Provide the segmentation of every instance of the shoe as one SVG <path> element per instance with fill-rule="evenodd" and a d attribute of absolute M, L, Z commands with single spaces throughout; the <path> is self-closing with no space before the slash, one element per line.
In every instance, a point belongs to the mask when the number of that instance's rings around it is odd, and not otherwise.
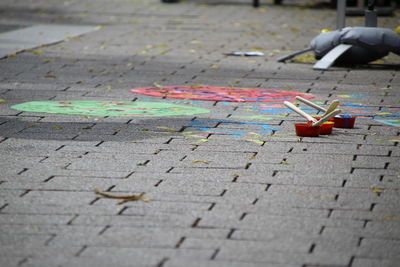
<path fill-rule="evenodd" d="M 178 0 L 161 0 L 161 2 L 168 3 L 175 3 L 180 1 Z"/>

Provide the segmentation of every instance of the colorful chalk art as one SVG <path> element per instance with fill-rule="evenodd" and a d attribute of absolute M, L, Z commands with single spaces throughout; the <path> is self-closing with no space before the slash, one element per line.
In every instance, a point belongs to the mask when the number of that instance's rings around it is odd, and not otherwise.
<path fill-rule="evenodd" d="M 256 102 L 254 101 L 263 102 L 290 101 L 294 101 L 296 96 L 300 96 L 309 99 L 314 98 L 313 95 L 291 91 L 284 91 L 272 89 L 248 88 L 226 87 L 196 86 L 158 86 L 156 87 L 134 88 L 130 90 L 131 92 L 145 95 L 168 98 L 189 99 L 195 100 L 218 101 L 245 102 Z"/>
<path fill-rule="evenodd" d="M 387 106 L 377 105 L 368 105 L 357 103 L 343 103 L 339 105 L 343 114 L 346 114 L 359 117 L 360 118 L 371 118 L 382 123 L 396 127 L 400 127 L 400 108 Z M 252 111 L 252 110 L 260 112 L 267 118 L 272 119 L 280 117 L 285 117 L 285 114 L 292 112 L 285 105 L 281 104 L 262 104 L 260 105 L 248 107 L 247 111 Z M 304 104 L 300 104 L 300 108 L 304 111 L 310 114 L 315 114 L 318 112 L 316 110 Z M 323 107 L 327 107 L 327 105 L 317 102 L 317 104 Z M 246 116 L 241 116 L 244 118 Z M 250 118 L 252 116 L 247 116 Z"/>
<path fill-rule="evenodd" d="M 263 123 L 241 122 L 218 120 L 197 120 L 189 123 L 188 127 L 190 127 L 197 131 L 208 133 L 212 134 L 225 135 L 232 138 L 240 138 L 245 136 L 250 132 L 257 135 L 264 134 L 268 134 L 279 130 L 279 128 L 271 127 L 270 125 Z M 215 125 L 222 125 L 230 125 L 234 127 L 238 127 L 243 126 L 243 128 L 250 128 L 252 131 L 236 129 L 231 129 L 225 130 L 216 128 Z"/>
<path fill-rule="evenodd" d="M 15 105 L 10 108 L 22 111 L 72 115 L 95 116 L 105 117 L 106 116 L 130 116 L 151 117 L 192 115 L 209 113 L 209 109 L 187 106 L 177 105 L 168 103 L 154 102 L 139 102 L 117 101 L 34 101 Z"/>

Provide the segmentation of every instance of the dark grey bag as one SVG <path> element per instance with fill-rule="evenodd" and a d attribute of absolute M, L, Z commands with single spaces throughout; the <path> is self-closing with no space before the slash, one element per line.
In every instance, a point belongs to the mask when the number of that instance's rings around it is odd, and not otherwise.
<path fill-rule="evenodd" d="M 390 51 L 400 56 L 400 35 L 386 28 L 364 27 L 348 27 L 346 28 L 326 33 L 321 33 L 312 40 L 310 44 L 315 53 L 315 58 L 320 59 L 332 49 L 340 44 L 351 44 L 353 46 L 335 61 L 339 63 L 352 64 L 364 64 L 386 56 Z"/>

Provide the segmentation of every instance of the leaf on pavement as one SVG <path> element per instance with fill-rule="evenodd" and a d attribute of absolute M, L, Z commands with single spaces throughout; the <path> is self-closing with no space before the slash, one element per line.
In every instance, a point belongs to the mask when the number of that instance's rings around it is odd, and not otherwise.
<path fill-rule="evenodd" d="M 98 189 L 95 189 L 94 192 L 99 195 L 105 198 L 120 199 L 120 200 L 117 204 L 119 205 L 129 201 L 135 201 L 142 200 L 145 202 L 149 202 L 150 200 L 149 198 L 144 196 L 144 193 L 142 193 L 138 195 L 116 195 L 108 193 L 105 192 Z"/>
<path fill-rule="evenodd" d="M 383 188 L 379 188 L 374 186 L 371 186 L 371 190 L 374 194 L 375 193 L 379 195 L 384 192 L 384 189 Z"/>
<path fill-rule="evenodd" d="M 208 161 L 200 160 L 195 160 L 191 162 L 194 164 L 200 163 L 207 164 L 208 166 L 209 162 Z"/>

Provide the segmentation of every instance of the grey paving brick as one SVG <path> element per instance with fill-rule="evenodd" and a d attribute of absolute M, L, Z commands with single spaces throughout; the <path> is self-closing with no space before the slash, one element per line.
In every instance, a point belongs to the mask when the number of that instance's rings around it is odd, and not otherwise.
<path fill-rule="evenodd" d="M 117 226 L 142 227 L 159 227 L 167 225 L 171 227 L 190 227 L 194 223 L 198 216 L 188 215 L 184 216 L 180 215 L 158 213 L 153 215 L 145 216 L 140 215 L 136 216 L 105 216 L 85 215 L 81 215 L 76 218 L 72 223 L 72 225 L 81 226 L 101 226 L 105 227 L 106 225 Z"/>
<path fill-rule="evenodd" d="M 391 240 L 377 239 L 367 238 L 362 241 L 360 246 L 359 253 L 358 253 L 360 256 L 369 257 L 381 258 L 393 260 L 399 260 L 399 248 L 400 250 L 399 241 L 397 240 Z"/>
<path fill-rule="evenodd" d="M 254 267 L 258 266 L 275 267 L 290 267 L 299 266 L 295 264 L 287 264 L 263 263 L 247 262 L 243 261 L 221 260 L 193 260 L 173 259 L 169 259 L 165 264 L 165 266 L 170 266 L 170 267 L 174 266 L 178 267 L 183 266 L 181 267 L 186 266 L 190 264 L 197 266 L 202 266 L 206 267 L 207 266 L 211 267 L 224 266 L 228 266 L 228 265 L 233 267 L 247 265 L 245 266 Z"/>
<path fill-rule="evenodd" d="M 75 216 L 69 215 L 57 215 L 53 214 L 51 215 L 29 214 L 1 214 L 0 219 L 0 224 L 4 224 L 9 225 L 7 224 L 20 225 L 28 225 L 49 224 L 66 224 Z"/>
<path fill-rule="evenodd" d="M 376 259 L 365 257 L 367 258 L 355 258 L 354 262 L 353 260 L 353 265 L 356 267 L 394 267 L 398 265 L 398 261 L 396 260 L 380 259 Z"/>
<path fill-rule="evenodd" d="M 180 249 L 178 250 L 170 248 L 148 248 L 144 250 L 139 248 L 110 248 L 88 247 L 82 254 L 80 257 L 71 260 L 67 265 L 72 266 L 84 265 L 91 264 L 95 261 L 100 266 L 108 266 L 112 265 L 125 266 L 130 266 L 134 262 L 138 262 L 142 266 L 155 265 L 165 258 L 174 257 L 184 258 L 189 260 L 193 259 L 205 260 L 212 256 L 213 250 L 192 250 Z M 109 257 L 108 255 L 113 255 L 113 257 Z"/>

